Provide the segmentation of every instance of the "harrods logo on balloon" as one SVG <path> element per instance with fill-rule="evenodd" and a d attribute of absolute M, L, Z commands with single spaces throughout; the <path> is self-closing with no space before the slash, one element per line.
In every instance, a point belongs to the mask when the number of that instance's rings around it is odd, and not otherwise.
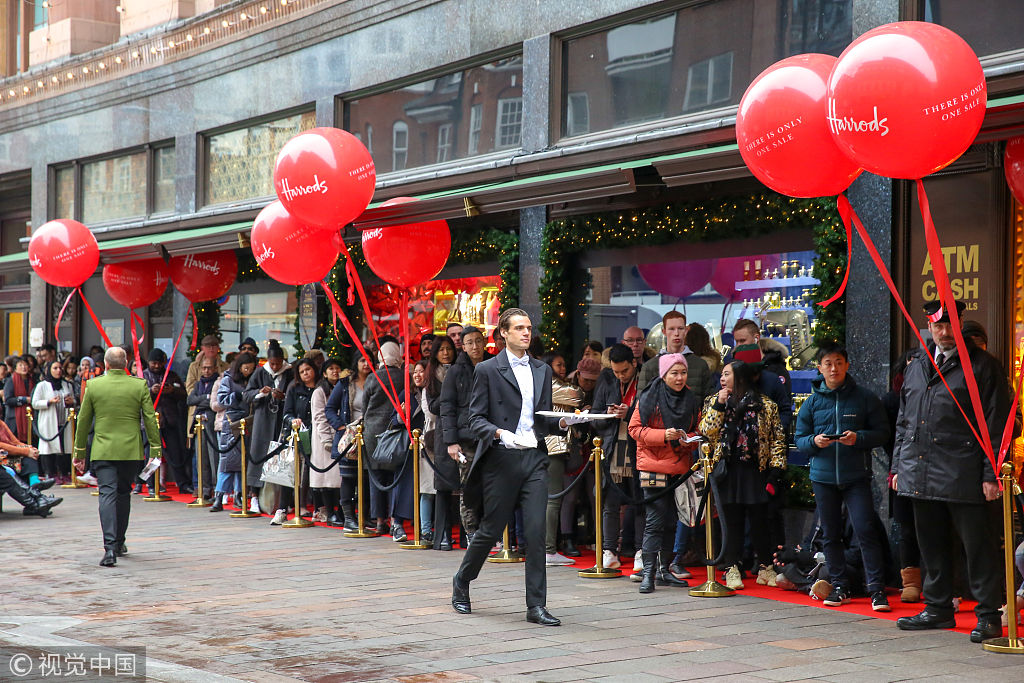
<path fill-rule="evenodd" d="M 877 106 L 873 107 L 873 116 L 871 120 L 857 119 L 852 116 L 837 117 L 836 112 L 836 102 L 834 98 L 829 98 L 829 112 L 827 117 L 832 133 L 837 134 L 845 132 L 878 132 L 880 137 L 884 137 L 889 134 L 888 117 L 879 118 Z"/>
<path fill-rule="evenodd" d="M 255 254 L 255 258 L 258 265 L 262 266 L 267 259 L 273 259 L 275 255 L 274 251 L 269 245 L 261 244 L 261 251 Z"/>
<path fill-rule="evenodd" d="M 203 270 L 217 276 L 220 272 L 220 264 L 216 261 L 210 261 L 198 258 L 191 254 L 185 256 L 182 264 L 184 268 Z"/>
<path fill-rule="evenodd" d="M 319 179 L 318 175 L 314 173 L 312 185 L 297 186 L 293 188 L 289 186 L 288 178 L 281 179 L 281 187 L 279 194 L 283 200 L 290 200 L 300 196 L 314 194 L 326 194 L 329 188 L 326 181 Z"/>

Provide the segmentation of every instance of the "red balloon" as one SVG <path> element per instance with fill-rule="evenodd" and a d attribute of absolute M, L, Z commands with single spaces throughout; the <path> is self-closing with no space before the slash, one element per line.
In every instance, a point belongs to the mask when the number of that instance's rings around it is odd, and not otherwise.
<path fill-rule="evenodd" d="M 238 261 L 233 249 L 208 253 L 173 256 L 170 261 L 170 279 L 180 293 L 192 302 L 216 300 L 228 292 L 237 277 Z"/>
<path fill-rule="evenodd" d="M 307 226 L 288 213 L 280 201 L 274 201 L 262 210 L 255 220 L 250 237 L 251 248 L 258 264 L 268 276 L 284 284 L 299 285 L 317 282 L 326 277 L 337 260 L 340 250 L 340 231 Z"/>
<path fill-rule="evenodd" d="M 755 177 L 771 189 L 783 194 L 796 197 L 814 197 L 835 195 L 845 190 L 862 170 L 842 152 L 833 141 L 827 120 L 827 79 L 836 61 L 836 57 L 820 54 L 802 54 L 784 59 L 767 68 L 748 87 L 740 103 L 736 119 L 736 136 L 742 158 Z"/>
<path fill-rule="evenodd" d="M 167 264 L 160 257 L 120 263 L 108 264 L 104 266 L 102 276 L 105 289 L 114 301 L 132 309 L 148 306 L 154 303 L 163 295 L 169 281 L 169 270 Z"/>
<path fill-rule="evenodd" d="M 1014 196 L 1018 202 L 1024 204 L 1024 137 L 1017 137 L 1009 140 L 1006 147 L 1004 161 L 1004 171 L 1007 182 Z"/>
<path fill-rule="evenodd" d="M 986 81 L 980 62 L 970 46 L 954 32 L 936 24 L 921 22 L 898 22 L 873 29 L 856 40 L 842 53 L 829 78 L 829 108 L 827 119 L 837 144 L 855 163 L 874 174 L 903 179 L 918 179 L 943 168 L 963 154 L 976 138 L 984 119 L 987 97 Z"/>
<path fill-rule="evenodd" d="M 98 266 L 99 260 L 99 246 L 93 233 L 82 223 L 68 219 L 57 219 L 43 224 L 32 235 L 28 249 L 29 262 L 36 274 L 49 284 L 60 287 L 78 287 L 92 276 Z"/>
<path fill-rule="evenodd" d="M 369 229 L 362 232 L 362 246 L 367 263 L 373 272 L 386 282 L 399 287 L 409 288 L 432 279 L 441 271 L 447 261 L 451 247 L 451 235 L 447 222 L 443 220 L 434 220 Z M 381 206 L 388 206 L 417 200 L 413 198 L 401 197 L 387 201 Z"/>
<path fill-rule="evenodd" d="M 715 261 L 711 259 L 704 260 L 639 264 L 638 269 L 640 275 L 646 283 L 656 291 L 662 294 L 683 299 L 691 295 L 702 288 L 711 278 L 715 265 Z"/>
<path fill-rule="evenodd" d="M 336 128 L 314 128 L 297 135 L 287 142 L 278 154 L 274 172 L 274 182 L 277 196 L 288 211 L 300 221 L 312 226 L 338 229 L 353 221 L 365 210 L 373 195 L 376 179 L 374 162 L 366 147 L 350 133 Z"/>

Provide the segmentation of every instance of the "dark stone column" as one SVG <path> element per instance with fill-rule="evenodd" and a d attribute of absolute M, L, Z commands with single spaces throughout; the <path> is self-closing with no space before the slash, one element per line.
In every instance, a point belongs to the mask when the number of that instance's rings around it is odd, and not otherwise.
<path fill-rule="evenodd" d="M 542 322 L 541 305 L 538 294 L 541 276 L 540 253 L 543 230 L 546 223 L 546 207 L 540 206 L 520 210 L 519 243 L 520 307 L 527 311 L 535 327 L 539 327 Z"/>

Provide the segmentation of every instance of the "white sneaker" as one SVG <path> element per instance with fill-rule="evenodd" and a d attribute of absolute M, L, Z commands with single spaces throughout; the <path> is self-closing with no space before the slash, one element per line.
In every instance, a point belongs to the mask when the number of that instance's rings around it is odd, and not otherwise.
<path fill-rule="evenodd" d="M 287 519 L 286 511 L 283 509 L 278 509 L 275 513 L 273 518 L 270 523 L 272 525 L 280 525 L 284 523 Z"/>
<path fill-rule="evenodd" d="M 810 590 L 811 599 L 823 601 L 831 594 L 832 588 L 832 584 L 824 579 L 820 579 L 815 581 Z"/>
<path fill-rule="evenodd" d="M 742 590 L 744 586 L 740 572 L 737 566 L 734 565 L 728 569 L 725 575 L 725 586 L 731 590 Z"/>
<path fill-rule="evenodd" d="M 603 567 L 613 569 L 621 567 L 621 563 L 615 552 L 608 550 L 604 550 L 602 556 L 602 563 Z"/>
<path fill-rule="evenodd" d="M 776 586 L 776 572 L 774 571 L 774 567 L 761 566 L 757 573 L 756 583 L 759 585 L 766 585 L 772 587 Z"/>
<path fill-rule="evenodd" d="M 95 476 L 89 472 L 85 473 L 76 477 L 79 482 L 87 484 L 91 486 L 98 486 L 98 481 Z"/>
<path fill-rule="evenodd" d="M 575 561 L 557 552 L 552 554 L 546 554 L 546 566 L 566 566 L 575 564 Z"/>
<path fill-rule="evenodd" d="M 252 497 L 249 511 L 253 513 L 261 513 L 261 511 L 257 497 Z"/>
<path fill-rule="evenodd" d="M 638 550 L 635 555 L 632 570 L 633 572 L 630 576 L 630 580 L 634 582 L 638 582 L 642 581 L 642 572 L 643 568 L 642 551 Z"/>

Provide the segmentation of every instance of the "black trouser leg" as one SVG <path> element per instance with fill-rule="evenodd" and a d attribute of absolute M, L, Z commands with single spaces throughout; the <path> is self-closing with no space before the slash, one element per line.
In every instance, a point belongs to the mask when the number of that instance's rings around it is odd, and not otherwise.
<path fill-rule="evenodd" d="M 527 607 L 544 606 L 546 602 L 546 559 L 543 545 L 546 532 L 547 476 L 546 455 L 537 450 L 533 452 L 541 457 L 534 457 L 535 463 L 522 463 L 529 468 L 519 494 L 519 505 L 522 515 L 522 534 L 526 544 L 525 585 Z"/>
<path fill-rule="evenodd" d="M 604 482 L 602 503 L 603 507 L 602 514 L 602 549 L 614 552 L 618 549 L 618 543 L 620 532 L 620 515 L 624 502 L 621 494 L 616 486 L 610 482 Z"/>
<path fill-rule="evenodd" d="M 675 523 L 677 516 L 674 496 L 670 493 L 650 502 L 646 506 L 646 521 L 644 532 L 642 549 L 645 554 L 650 553 L 655 554 L 665 548 L 672 549 L 675 530 Z"/>
<path fill-rule="evenodd" d="M 914 509 L 912 501 L 908 498 L 903 496 L 892 496 L 892 507 L 893 517 L 900 526 L 900 535 L 898 547 L 900 568 L 919 567 L 921 562 L 920 552 L 915 524 Z"/>
<path fill-rule="evenodd" d="M 192 487 L 191 478 L 189 471 L 190 458 L 186 455 L 184 432 L 179 428 L 172 426 L 161 426 L 160 435 L 164 445 L 163 453 L 172 475 L 179 489 Z"/>
<path fill-rule="evenodd" d="M 99 513 L 105 549 L 110 550 L 115 548 L 117 544 L 124 543 L 130 515 L 131 493 L 132 482 L 138 471 L 138 461 L 125 461 L 93 460 L 93 472 L 97 479 L 99 490 Z"/>

